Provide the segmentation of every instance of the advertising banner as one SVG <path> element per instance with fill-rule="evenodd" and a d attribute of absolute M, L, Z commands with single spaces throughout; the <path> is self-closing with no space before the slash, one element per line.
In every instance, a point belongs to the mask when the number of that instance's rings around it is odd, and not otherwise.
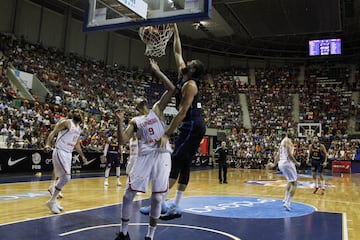
<path fill-rule="evenodd" d="M 52 161 L 52 153 L 46 153 L 42 150 L 4 149 L 0 149 L 0 174 L 5 173 L 24 173 L 49 172 L 53 170 Z M 78 153 L 74 152 L 72 160 L 72 170 L 75 171 L 82 169 L 87 170 L 98 170 L 104 167 L 100 160 L 102 153 L 90 152 L 84 152 L 89 164 L 83 167 L 81 158 Z"/>
<path fill-rule="evenodd" d="M 200 144 L 200 150 L 201 156 L 208 156 L 209 154 L 209 137 L 207 136 L 205 136 L 202 140 Z"/>
<path fill-rule="evenodd" d="M 333 161 L 332 164 L 332 172 L 335 173 L 351 173 L 351 162 L 349 161 Z"/>

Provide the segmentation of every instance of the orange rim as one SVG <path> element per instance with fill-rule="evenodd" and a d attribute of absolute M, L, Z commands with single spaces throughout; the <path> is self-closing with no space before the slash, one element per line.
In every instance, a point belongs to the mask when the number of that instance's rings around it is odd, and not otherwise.
<path fill-rule="evenodd" d="M 167 24 L 168 26 L 164 29 L 160 29 L 161 26 L 162 28 L 165 24 L 164 25 L 160 25 L 150 26 L 141 27 L 139 28 L 146 29 L 144 28 L 149 27 L 150 32 L 160 33 L 164 33 L 169 31 L 173 31 L 174 27 L 174 24 Z"/>

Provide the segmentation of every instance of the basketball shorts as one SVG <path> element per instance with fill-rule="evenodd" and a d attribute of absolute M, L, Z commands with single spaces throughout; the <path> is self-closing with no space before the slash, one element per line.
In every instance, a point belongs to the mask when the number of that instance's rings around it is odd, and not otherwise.
<path fill-rule="evenodd" d="M 321 161 L 316 161 L 312 160 L 311 167 L 312 172 L 317 172 L 322 173 L 323 171 L 323 162 Z"/>
<path fill-rule="evenodd" d="M 171 154 L 168 152 L 162 152 L 153 150 L 155 151 L 150 152 L 145 155 L 139 155 L 133 165 L 128 178 L 127 187 L 133 191 L 142 192 L 147 192 L 150 180 L 152 184 L 152 192 L 156 193 L 160 193 L 168 191 L 168 183 L 169 175 L 171 167 Z"/>
<path fill-rule="evenodd" d="M 107 167 L 111 167 L 112 165 L 116 167 L 120 167 L 120 156 L 116 154 L 108 154 L 107 157 Z"/>
<path fill-rule="evenodd" d="M 191 121 L 182 123 L 179 129 L 180 133 L 176 140 L 175 144 L 175 148 L 172 154 L 173 163 L 172 163 L 174 168 L 182 168 L 182 164 L 188 165 L 190 167 L 192 161 L 195 155 L 199 148 L 201 142 L 205 134 L 206 128 L 204 122 L 201 120 L 197 121 Z"/>
<path fill-rule="evenodd" d="M 296 168 L 294 163 L 290 161 L 280 161 L 278 164 L 278 166 L 280 170 L 286 178 L 288 182 L 293 182 L 297 181 L 297 173 Z"/>
<path fill-rule="evenodd" d="M 135 161 L 137 157 L 135 156 L 129 156 L 129 158 L 127 162 L 126 169 L 126 173 L 128 176 L 134 164 L 134 160 Z"/>
<path fill-rule="evenodd" d="M 54 148 L 56 149 L 53 150 L 52 159 L 55 177 L 60 177 L 64 175 L 71 175 L 72 154 L 71 152 L 68 152 Z"/>

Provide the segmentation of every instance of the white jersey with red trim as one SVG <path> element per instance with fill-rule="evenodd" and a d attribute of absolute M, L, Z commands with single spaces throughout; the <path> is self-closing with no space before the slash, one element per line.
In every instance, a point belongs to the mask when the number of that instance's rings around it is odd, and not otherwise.
<path fill-rule="evenodd" d="M 289 140 L 288 139 L 287 137 L 285 138 L 281 141 L 279 150 L 280 152 L 280 162 L 285 161 L 291 161 L 291 158 L 290 160 L 289 155 L 290 155 L 285 144 L 285 141 Z M 292 145 L 291 149 L 292 153 L 294 152 L 294 148 Z"/>
<path fill-rule="evenodd" d="M 171 152 L 171 147 L 168 141 L 166 149 L 160 148 L 160 144 L 159 139 L 163 135 L 165 131 L 166 125 L 157 115 L 153 110 L 150 110 L 148 115 L 139 116 L 134 118 L 135 122 L 137 126 L 138 150 L 138 155 L 143 155 L 155 151 L 167 151 Z"/>
<path fill-rule="evenodd" d="M 57 136 L 56 143 L 55 145 L 56 149 L 62 150 L 68 152 L 73 152 L 74 149 L 79 137 L 80 137 L 81 131 L 81 130 L 80 126 L 76 126 L 72 120 L 70 120 L 71 125 L 70 128 L 71 129 L 65 129 L 60 131 Z"/>
<path fill-rule="evenodd" d="M 130 138 L 129 143 L 129 158 L 136 158 L 138 154 L 138 141 L 136 137 L 136 139 Z"/>

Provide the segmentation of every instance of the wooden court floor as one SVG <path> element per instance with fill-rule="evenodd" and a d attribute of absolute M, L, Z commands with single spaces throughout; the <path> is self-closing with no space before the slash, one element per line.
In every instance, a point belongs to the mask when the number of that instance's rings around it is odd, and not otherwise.
<path fill-rule="evenodd" d="M 190 183 L 186 192 L 185 196 L 243 196 L 282 199 L 284 194 L 284 178 L 275 171 L 259 170 L 229 169 L 228 176 L 228 184 L 219 184 L 217 177 L 218 175 L 217 168 L 208 170 L 192 171 Z M 360 174 L 345 174 L 341 176 L 330 176 L 325 179 L 329 185 L 325 195 L 313 194 L 311 188 L 306 186 L 313 180 L 305 174 L 299 176 L 300 186 L 297 190 L 294 201 L 314 206 L 318 211 L 327 212 L 336 212 L 345 213 L 345 233 L 346 239 L 355 240 L 360 238 Z M 34 177 L 31 181 L 0 184 L 0 225 L 52 215 L 44 204 L 49 198 L 47 191 L 49 184 L 45 175 L 38 179 Z M 121 175 L 122 186 L 116 186 L 116 177 L 109 177 L 109 187 L 104 187 L 102 174 L 96 177 L 76 178 L 76 176 L 67 184 L 63 191 L 64 197 L 60 202 L 67 212 L 88 209 L 121 203 L 126 177 Z M 145 199 L 149 197 L 149 193 L 136 196 L 136 199 Z M 168 197 L 173 198 L 175 192 L 173 189 Z M 256 181 L 255 185 L 246 181 Z"/>

